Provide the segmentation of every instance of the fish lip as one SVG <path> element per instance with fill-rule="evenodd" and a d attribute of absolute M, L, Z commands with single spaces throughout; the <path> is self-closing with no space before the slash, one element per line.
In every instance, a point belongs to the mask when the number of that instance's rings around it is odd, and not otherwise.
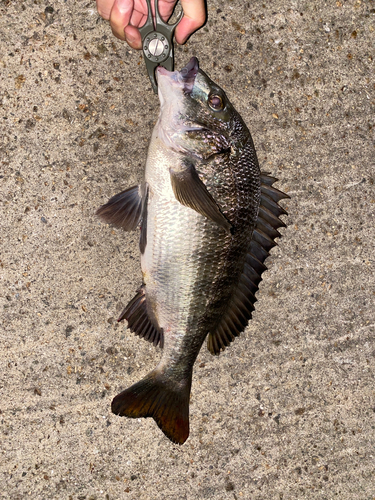
<path fill-rule="evenodd" d="M 195 77 L 198 72 L 199 68 L 199 62 L 197 58 L 198 57 L 193 56 L 189 61 L 187 65 L 183 68 L 182 68 L 180 72 L 185 78 L 188 77 L 194 76 Z"/>
<path fill-rule="evenodd" d="M 189 61 L 186 66 L 181 69 L 181 71 L 170 71 L 161 65 L 157 66 L 156 71 L 157 76 L 160 74 L 165 75 L 180 74 L 181 78 L 185 80 L 195 78 L 199 70 L 199 60 L 194 55 Z"/>
<path fill-rule="evenodd" d="M 173 73 L 162 66 L 157 66 L 156 71 L 156 79 L 158 80 L 160 74 L 163 75 L 167 76 Z"/>
<path fill-rule="evenodd" d="M 181 69 L 181 71 L 175 71 L 171 72 L 162 66 L 158 66 L 156 69 L 156 78 L 158 85 L 163 87 L 163 80 L 167 80 L 169 85 L 171 85 L 175 87 L 182 88 L 185 93 L 190 94 L 192 91 L 195 81 L 195 79 L 199 71 L 199 62 L 196 57 L 192 57 L 189 61 L 186 66 Z M 159 94 L 160 97 L 160 91 Z"/>
<path fill-rule="evenodd" d="M 193 88 L 196 76 L 199 70 L 199 62 L 196 57 L 192 57 L 186 66 L 180 70 L 180 76 L 184 84 L 184 91 L 190 94 Z"/>

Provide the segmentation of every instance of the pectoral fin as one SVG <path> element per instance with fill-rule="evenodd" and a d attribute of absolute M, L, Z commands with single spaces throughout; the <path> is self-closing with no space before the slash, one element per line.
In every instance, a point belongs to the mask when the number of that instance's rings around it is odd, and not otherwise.
<path fill-rule="evenodd" d="M 146 196 L 147 186 L 144 184 L 129 188 L 114 196 L 104 205 L 97 210 L 96 215 L 100 216 L 103 220 L 127 231 L 134 230 L 138 225 L 142 215 L 143 207 Z"/>
<path fill-rule="evenodd" d="M 181 204 L 190 208 L 213 221 L 225 229 L 230 232 L 232 228 L 231 224 L 226 218 L 200 178 L 193 164 L 187 163 L 180 168 L 170 169 L 172 188 L 176 198 Z"/>

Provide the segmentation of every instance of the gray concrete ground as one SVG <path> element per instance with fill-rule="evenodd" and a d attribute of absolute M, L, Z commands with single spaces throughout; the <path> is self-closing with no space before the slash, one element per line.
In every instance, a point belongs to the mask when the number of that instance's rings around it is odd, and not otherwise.
<path fill-rule="evenodd" d="M 1 0 L 0 5 L 0 227 L 1 387 L 0 498 L 13 499 L 268 499 L 345 499 L 371 500 L 375 498 L 374 295 L 374 3 L 364 0 L 312 1 L 208 0 L 208 24 L 175 54 L 177 67 L 183 67 L 193 54 L 213 79 L 223 86 L 251 129 L 263 169 L 279 178 L 278 188 L 289 192 L 287 228 L 269 260 L 253 320 L 241 338 L 216 359 L 203 347 L 196 364 L 191 401 L 191 438 L 180 448 L 167 440 L 151 419 L 133 420 L 116 417 L 109 411 L 112 397 L 155 367 L 161 352 L 126 331 L 126 325 L 115 322 L 120 309 L 131 299 L 141 280 L 137 233 L 125 234 L 98 221 L 94 211 L 112 195 L 142 179 L 149 138 L 158 113 L 158 99 L 151 91 L 141 56 L 113 37 L 108 24 L 97 16 L 94 2 L 87 0 Z"/>

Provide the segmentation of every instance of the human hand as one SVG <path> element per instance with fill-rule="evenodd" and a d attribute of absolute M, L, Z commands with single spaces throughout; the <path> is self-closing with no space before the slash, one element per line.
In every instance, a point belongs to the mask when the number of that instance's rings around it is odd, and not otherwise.
<path fill-rule="evenodd" d="M 118 38 L 126 41 L 133 49 L 141 49 L 142 45 L 141 36 L 138 28 L 144 24 L 147 20 L 148 8 L 145 0 L 96 0 L 97 10 L 102 17 L 110 21 L 113 34 Z M 175 31 L 175 38 L 177 43 L 181 44 L 185 43 L 189 36 L 203 25 L 206 19 L 205 0 L 181 0 L 181 4 L 184 14 Z M 167 21 L 171 15 L 177 0 L 159 0 L 158 6 L 160 14 L 163 20 Z"/>

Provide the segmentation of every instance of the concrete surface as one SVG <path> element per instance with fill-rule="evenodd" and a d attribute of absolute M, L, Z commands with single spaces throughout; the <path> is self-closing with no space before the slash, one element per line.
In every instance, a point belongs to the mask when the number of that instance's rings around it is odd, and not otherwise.
<path fill-rule="evenodd" d="M 263 169 L 280 178 L 278 187 L 290 193 L 288 226 L 272 255 L 259 292 L 256 313 L 246 332 L 218 359 L 203 348 L 195 368 L 191 405 L 191 436 L 183 447 L 173 446 L 150 419 L 138 421 L 116 417 L 110 411 L 111 397 L 146 374 L 156 363 L 161 353 L 116 323 L 117 314 L 133 295 L 141 279 L 136 233 L 126 234 L 97 221 L 94 211 L 113 194 L 141 180 L 151 130 L 158 113 L 158 101 L 151 91 L 141 56 L 113 37 L 108 24 L 97 16 L 94 2 L 87 0 L 1 0 L 0 5 L 0 228 L 1 385 L 0 499 L 134 500 L 163 499 L 345 499 L 371 500 L 375 498 L 374 303 L 374 3 L 361 0 L 268 2 L 208 0 L 209 22 L 175 56 L 179 68 L 194 54 L 211 77 L 223 86 L 251 129 Z"/>

